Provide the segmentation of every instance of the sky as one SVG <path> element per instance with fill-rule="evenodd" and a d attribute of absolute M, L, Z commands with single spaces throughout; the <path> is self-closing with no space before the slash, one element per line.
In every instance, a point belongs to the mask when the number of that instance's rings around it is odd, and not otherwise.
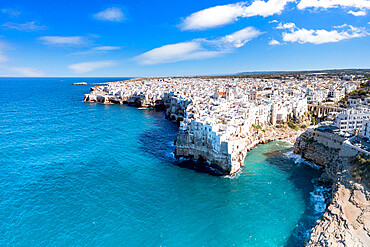
<path fill-rule="evenodd" d="M 99 76 L 121 77 L 215 75 L 259 71 L 280 71 L 347 68 L 370 68 L 370 0 L 252 0 L 243 2 L 214 0 L 164 0 L 150 1 L 138 0 L 134 1 L 102 0 L 89 1 L 85 0 L 63 1 L 37 0 L 1 0 L 0 5 L 0 76 L 35 77 L 90 77 Z"/>

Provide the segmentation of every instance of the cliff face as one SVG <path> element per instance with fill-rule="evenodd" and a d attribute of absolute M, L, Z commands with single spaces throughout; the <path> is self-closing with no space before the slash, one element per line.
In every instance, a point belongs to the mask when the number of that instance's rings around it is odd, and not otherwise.
<path fill-rule="evenodd" d="M 317 221 L 315 227 L 311 230 L 309 238 L 306 241 L 306 246 L 343 246 L 356 247 L 369 246 L 370 242 L 370 196 L 368 190 L 361 185 L 353 181 L 352 177 L 348 174 L 348 165 L 344 164 L 341 164 L 343 171 L 338 174 L 338 181 L 334 183 L 333 188 L 332 200 L 321 219 Z"/>
<path fill-rule="evenodd" d="M 321 219 L 317 221 L 304 245 L 308 246 L 350 246 L 352 247 L 369 246 L 370 242 L 370 195 L 367 189 L 362 185 L 354 181 L 349 171 L 348 157 L 343 156 L 340 149 L 329 148 L 322 144 L 315 142 L 310 133 L 305 132 L 297 140 L 295 144 L 295 153 L 301 154 L 303 158 L 307 159 L 325 167 L 325 172 L 321 178 L 322 181 L 332 181 L 333 185 L 332 199 Z"/>
<path fill-rule="evenodd" d="M 291 130 L 288 126 L 284 126 L 281 128 L 265 125 L 267 126 L 263 126 L 264 131 L 252 128 L 248 136 L 238 140 L 238 144 L 231 142 L 221 142 L 220 151 L 214 150 L 214 144 L 205 137 L 192 134 L 188 132 L 179 131 L 176 142 L 176 151 L 175 153 L 177 157 L 184 157 L 196 159 L 202 159 L 206 161 L 210 167 L 217 169 L 222 174 L 232 174 L 239 171 L 244 164 L 244 160 L 247 153 L 252 149 L 258 145 L 280 139 L 284 139 L 294 141 L 295 139 L 303 130 Z M 240 147 L 231 149 L 231 145 Z"/>
<path fill-rule="evenodd" d="M 329 148 L 324 145 L 317 142 L 313 139 L 312 135 L 308 132 L 303 132 L 297 139 L 294 146 L 294 153 L 299 154 L 304 158 L 315 163 L 316 164 L 321 166 L 325 168 L 325 172 L 320 179 L 323 182 L 329 182 L 331 183 L 335 181 L 337 177 L 338 163 L 336 160 L 338 157 L 340 149 Z"/>

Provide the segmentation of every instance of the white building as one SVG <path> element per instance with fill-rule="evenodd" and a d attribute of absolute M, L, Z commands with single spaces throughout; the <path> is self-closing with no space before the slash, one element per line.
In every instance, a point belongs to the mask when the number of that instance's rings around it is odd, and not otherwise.
<path fill-rule="evenodd" d="M 366 120 L 363 120 L 362 130 L 361 135 L 364 137 L 366 137 L 370 139 L 370 120 L 368 119 L 364 119 Z"/>
<path fill-rule="evenodd" d="M 351 108 L 346 111 L 346 112 L 338 114 L 337 118 L 334 121 L 334 125 L 340 129 L 340 131 L 347 132 L 351 132 L 362 129 L 363 121 L 363 120 L 367 120 L 370 119 L 370 115 L 369 113 L 359 109 Z"/>

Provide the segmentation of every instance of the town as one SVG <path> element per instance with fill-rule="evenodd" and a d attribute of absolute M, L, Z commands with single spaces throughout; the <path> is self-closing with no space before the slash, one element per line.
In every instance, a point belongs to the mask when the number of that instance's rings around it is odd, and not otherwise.
<path fill-rule="evenodd" d="M 216 169 L 222 174 L 232 174 L 238 172 L 243 164 L 245 156 L 253 147 L 266 141 L 261 141 L 261 134 L 265 138 L 272 127 L 275 131 L 286 123 L 290 128 L 289 133 L 296 132 L 293 138 L 305 131 L 326 134 L 324 140 L 321 134 L 314 135 L 323 143 L 331 143 L 337 147 L 346 142 L 355 155 L 358 151 L 368 153 L 370 146 L 369 142 L 370 134 L 370 97 L 367 97 L 368 79 L 362 75 L 331 75 L 324 73 L 307 73 L 296 76 L 288 75 L 277 78 L 265 77 L 198 77 L 162 78 L 134 79 L 126 81 L 114 82 L 91 88 L 90 94 L 86 94 L 84 100 L 88 102 L 100 102 L 106 104 L 116 103 L 133 105 L 148 108 L 163 108 L 167 118 L 178 121 L 180 125 L 176 145 L 176 156 L 203 160 L 210 166 Z M 280 139 L 288 136 L 271 133 L 268 140 Z M 341 143 L 336 143 L 339 137 Z M 366 87 L 362 91 L 359 87 Z"/>

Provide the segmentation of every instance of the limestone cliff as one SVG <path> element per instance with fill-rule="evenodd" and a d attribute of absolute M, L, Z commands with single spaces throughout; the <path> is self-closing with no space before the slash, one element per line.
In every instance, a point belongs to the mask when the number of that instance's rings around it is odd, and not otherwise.
<path fill-rule="evenodd" d="M 239 171 L 244 164 L 244 160 L 247 153 L 257 145 L 281 139 L 289 140 L 293 142 L 297 136 L 303 132 L 303 129 L 298 130 L 294 130 L 285 125 L 281 125 L 279 129 L 275 126 L 270 126 L 266 124 L 262 129 L 251 128 L 248 136 L 241 138 L 238 142 L 238 149 L 229 150 L 232 142 L 223 142 L 220 147 L 220 151 L 215 151 L 212 144 L 203 136 L 198 136 L 187 132 L 179 131 L 176 142 L 176 151 L 175 153 L 177 157 L 183 157 L 192 158 L 197 160 L 200 159 L 206 161 L 210 167 L 217 169 L 222 174 L 232 174 Z"/>
<path fill-rule="evenodd" d="M 330 148 L 316 141 L 311 134 L 306 132 L 300 136 L 295 144 L 295 153 L 301 154 L 303 158 L 307 159 L 325 167 L 325 172 L 321 179 L 327 182 L 332 180 L 333 186 L 332 199 L 322 217 L 316 223 L 305 243 L 306 246 L 349 246 L 357 247 L 370 245 L 370 195 L 368 189 L 362 185 L 355 182 L 349 172 L 350 168 L 347 157 L 341 154 L 342 150 Z"/>

